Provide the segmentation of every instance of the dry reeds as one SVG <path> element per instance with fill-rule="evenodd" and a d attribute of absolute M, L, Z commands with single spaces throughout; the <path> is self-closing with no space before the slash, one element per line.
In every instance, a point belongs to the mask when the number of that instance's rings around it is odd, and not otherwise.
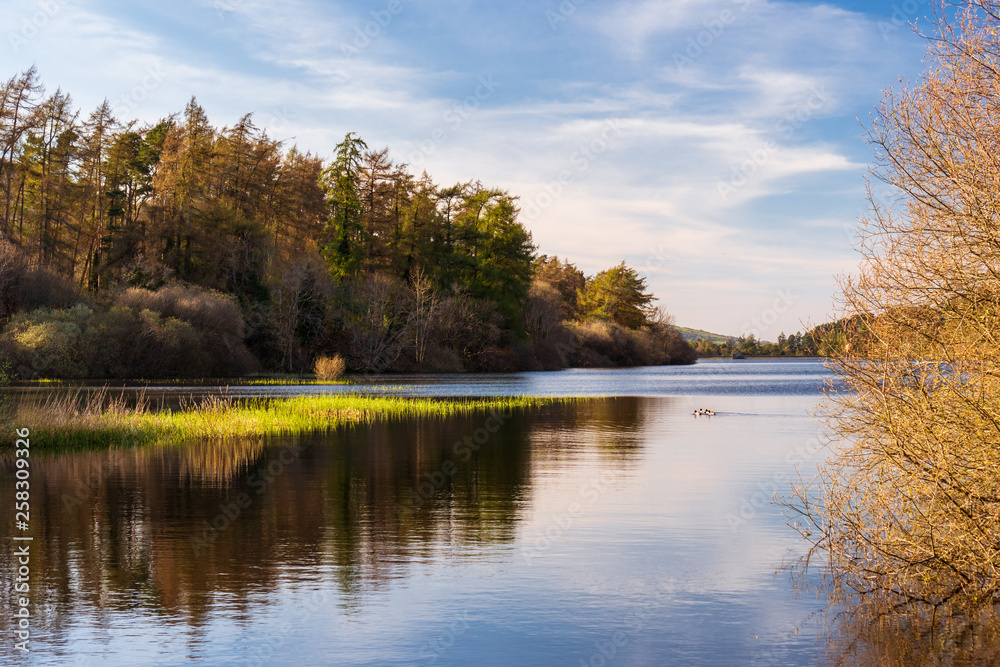
<path fill-rule="evenodd" d="M 161 443 L 168 444 L 194 440 L 222 440 L 320 432 L 348 424 L 390 419 L 433 417 L 437 418 L 483 411 L 507 411 L 544 405 L 565 399 L 533 397 L 494 398 L 474 400 L 442 400 L 360 396 L 352 394 L 308 396 L 280 399 L 259 398 L 238 400 L 222 396 L 211 396 L 191 403 L 177 411 L 153 409 L 144 397 L 129 402 L 124 396 L 112 397 L 104 390 L 86 394 L 78 390 L 50 398 L 40 405 L 23 405 L 16 418 L 18 423 L 31 428 L 32 443 L 40 450 L 88 449 Z"/>

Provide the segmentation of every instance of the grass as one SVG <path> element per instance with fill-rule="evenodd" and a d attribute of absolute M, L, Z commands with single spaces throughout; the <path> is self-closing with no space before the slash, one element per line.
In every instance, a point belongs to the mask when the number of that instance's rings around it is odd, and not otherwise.
<path fill-rule="evenodd" d="M 251 379 L 241 383 L 248 386 L 288 386 L 311 385 L 346 385 L 350 382 L 346 380 L 320 380 L 309 376 L 300 378 L 273 378 Z"/>
<path fill-rule="evenodd" d="M 416 418 L 438 418 L 493 410 L 502 411 L 530 408 L 567 400 L 541 397 L 510 397 L 467 400 L 448 400 L 329 394 L 276 399 L 262 398 L 239 400 L 223 397 L 210 397 L 176 411 L 152 409 L 144 396 L 132 405 L 122 397 L 110 397 L 105 390 L 87 396 L 78 391 L 50 398 L 43 404 L 21 406 L 16 417 L 16 425 L 30 427 L 32 447 L 53 451 L 177 443 L 190 440 L 252 438 L 324 431 L 347 425 L 369 423 L 378 420 Z"/>

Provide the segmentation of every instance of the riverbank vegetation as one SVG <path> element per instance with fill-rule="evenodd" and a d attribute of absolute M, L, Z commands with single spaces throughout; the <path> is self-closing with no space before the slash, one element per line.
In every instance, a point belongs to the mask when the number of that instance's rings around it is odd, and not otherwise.
<path fill-rule="evenodd" d="M 407 418 L 436 418 L 481 412 L 505 413 L 517 409 L 536 407 L 562 400 L 542 397 L 502 397 L 471 400 L 448 400 L 340 395 L 301 396 L 291 398 L 238 400 L 217 395 L 194 401 L 178 410 L 156 409 L 142 395 L 135 401 L 100 390 L 92 393 L 73 391 L 54 394 L 42 403 L 22 403 L 12 416 L 15 423 L 30 430 L 32 443 L 45 451 L 167 444 L 198 440 L 221 440 L 255 438 L 325 431 L 346 425 Z"/>
<path fill-rule="evenodd" d="M 246 115 L 230 127 L 215 127 L 194 98 L 182 112 L 151 125 L 116 117 L 108 102 L 83 117 L 61 89 L 47 96 L 33 68 L 0 85 L 0 355 L 20 378 L 234 376 L 256 371 L 309 372 L 319 357 L 341 355 L 348 371 L 503 371 L 589 365 L 691 363 L 695 355 L 653 303 L 644 279 L 624 263 L 589 277 L 568 262 L 537 255 L 529 230 L 520 222 L 516 196 L 473 180 L 443 187 L 351 133 L 336 147 L 332 161 L 281 144 Z"/>
<path fill-rule="evenodd" d="M 1000 602 L 1000 284 L 1000 245 L 997 233 L 1000 204 L 1000 136 L 997 111 L 1000 106 L 1000 2 L 941 3 L 936 33 L 929 37 L 928 69 L 914 85 L 888 93 L 872 122 L 868 136 L 877 156 L 874 176 L 891 189 L 891 197 L 871 197 L 871 216 L 864 221 L 861 273 L 843 281 L 842 299 L 850 326 L 835 364 L 846 391 L 831 395 L 830 422 L 833 450 L 814 483 L 801 486 L 791 507 L 802 534 L 829 556 L 839 593 L 879 597 L 891 605 L 913 601 L 933 611 L 945 606 L 961 609 Z"/>
<path fill-rule="evenodd" d="M 835 355 L 843 346 L 846 340 L 846 333 L 850 326 L 846 321 L 837 321 L 816 326 L 804 332 L 798 332 L 786 336 L 784 332 L 780 333 L 776 342 L 766 341 L 751 333 L 721 341 L 716 340 L 696 339 L 692 344 L 699 357 L 825 357 Z"/>

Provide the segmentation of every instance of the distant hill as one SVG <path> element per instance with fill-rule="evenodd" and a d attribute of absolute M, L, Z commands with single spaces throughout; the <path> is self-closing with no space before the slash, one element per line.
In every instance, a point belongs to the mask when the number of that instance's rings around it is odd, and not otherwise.
<path fill-rule="evenodd" d="M 686 341 L 693 342 L 700 338 L 713 343 L 724 343 L 731 340 L 735 340 L 736 337 L 717 334 L 701 330 L 693 329 L 685 327 L 676 326 L 675 328 L 682 336 Z"/>

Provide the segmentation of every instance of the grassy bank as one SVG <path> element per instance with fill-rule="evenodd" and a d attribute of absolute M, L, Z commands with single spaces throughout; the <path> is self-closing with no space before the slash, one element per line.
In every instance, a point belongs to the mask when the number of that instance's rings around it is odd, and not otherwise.
<path fill-rule="evenodd" d="M 15 418 L 16 427 L 30 427 L 33 448 L 51 451 L 103 448 L 152 444 L 164 444 L 203 439 L 249 438 L 323 431 L 346 425 L 372 422 L 379 419 L 434 418 L 494 410 L 505 412 L 553 403 L 564 399 L 533 397 L 505 397 L 470 400 L 445 400 L 347 395 L 327 395 L 278 399 L 257 399 L 239 400 L 211 397 L 176 411 L 150 409 L 149 402 L 141 399 L 133 406 L 121 398 L 109 398 L 103 391 L 91 395 L 67 394 L 39 405 L 21 406 Z"/>

